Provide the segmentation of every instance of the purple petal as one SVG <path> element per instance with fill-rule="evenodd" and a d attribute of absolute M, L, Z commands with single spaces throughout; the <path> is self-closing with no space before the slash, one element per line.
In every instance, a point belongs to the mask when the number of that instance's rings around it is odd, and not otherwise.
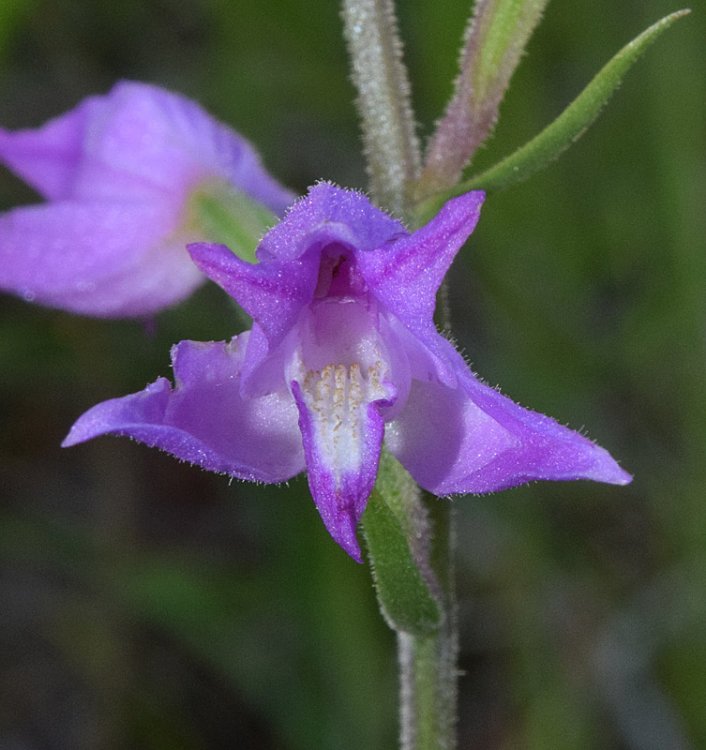
<path fill-rule="evenodd" d="M 194 190 L 225 182 L 280 213 L 295 197 L 266 174 L 252 145 L 189 100 L 146 84 L 126 82 L 116 85 L 108 95 L 87 99 L 69 112 L 37 129 L 11 133 L 0 129 L 0 159 L 54 203 L 41 207 L 16 210 L 0 218 L 0 288 L 46 305 L 98 316 L 130 316 L 151 314 L 186 297 L 202 280 L 185 250 L 185 244 L 196 239 L 188 199 Z"/>
<path fill-rule="evenodd" d="M 317 284 L 322 250 L 334 246 L 354 251 L 356 258 L 393 238 L 407 235 L 402 225 L 372 205 L 364 195 L 354 191 L 341 189 L 327 183 L 320 183 L 310 189 L 309 193 L 291 207 L 282 221 L 265 235 L 257 251 L 260 264 L 254 265 L 240 261 L 223 245 L 200 243 L 190 246 L 189 250 L 194 260 L 204 273 L 221 286 L 259 323 L 273 348 L 293 325 L 303 306 L 311 301 Z"/>
<path fill-rule="evenodd" d="M 271 347 L 275 347 L 294 324 L 303 306 L 311 300 L 317 280 L 318 258 L 310 257 L 282 263 L 272 262 L 253 265 L 239 259 L 224 245 L 201 243 L 190 244 L 188 249 L 194 261 L 204 274 L 219 285 L 238 302 L 249 315 L 255 319 L 265 332 Z"/>
<path fill-rule="evenodd" d="M 259 261 L 272 260 L 286 261 L 300 257 L 314 246 L 323 247 L 329 244 L 342 244 L 360 251 L 373 250 L 393 238 L 407 233 L 402 224 L 372 205 L 364 194 L 351 190 L 344 190 L 324 181 L 310 188 L 307 195 L 291 206 L 282 222 L 267 233 L 256 252 Z"/>
<path fill-rule="evenodd" d="M 478 221 L 485 194 L 481 191 L 473 191 L 448 201 L 436 217 L 411 235 L 403 236 L 371 253 L 363 253 L 359 258 L 361 269 L 366 280 L 378 296 L 382 295 L 389 309 L 412 328 L 425 326 L 433 316 L 436 300 L 436 294 L 457 252 L 473 231 Z"/>
<path fill-rule="evenodd" d="M 551 418 L 523 408 L 493 389 L 481 383 L 465 368 L 459 372 L 459 385 L 455 390 L 437 382 L 414 382 L 404 410 L 387 428 L 386 444 L 422 487 L 438 495 L 493 492 L 534 480 L 564 480 L 587 479 L 614 484 L 625 484 L 632 480 L 630 475 L 623 471 L 606 451 L 585 437 L 559 424 Z"/>
<path fill-rule="evenodd" d="M 305 453 L 310 488 L 316 505 L 331 536 L 355 559 L 360 561 L 360 552 L 355 534 L 355 529 L 375 482 L 386 415 L 399 396 L 396 374 L 390 369 L 394 364 L 379 333 L 377 315 L 366 304 L 329 300 L 318 303 L 299 320 L 296 347 L 288 359 L 286 374 L 299 410 L 299 421 Z"/>
<path fill-rule="evenodd" d="M 0 216 L 0 289 L 18 294 L 28 300 L 81 313 L 103 316 L 145 315 L 157 311 L 190 293 L 203 279 L 183 248 L 187 237 L 180 238 L 171 231 L 177 220 L 171 207 L 163 203 L 73 202 L 66 201 L 34 207 L 16 209 Z"/>
<path fill-rule="evenodd" d="M 384 391 L 376 392 L 362 377 L 358 366 L 329 365 L 321 371 L 309 372 L 302 382 L 292 381 L 292 390 L 299 412 L 299 423 L 305 452 L 309 485 L 316 506 L 328 531 L 336 542 L 357 562 L 362 562 L 360 549 L 356 536 L 356 528 L 375 483 L 385 423 L 379 412 L 379 406 L 387 402 Z"/>
<path fill-rule="evenodd" d="M 11 132 L 0 129 L 0 161 L 33 187 L 44 197 L 52 201 L 72 197 L 76 179 L 83 156 L 83 146 L 88 124 L 105 110 L 105 105 L 101 97 L 91 97 L 83 101 L 72 110 L 47 122 L 42 127 Z"/>
<path fill-rule="evenodd" d="M 93 194 L 97 188 L 102 195 L 113 194 L 105 177 L 106 169 L 116 174 L 124 174 L 171 194 L 180 187 L 187 188 L 205 180 L 222 178 L 279 214 L 295 197 L 282 187 L 265 171 L 255 150 L 247 140 L 213 118 L 193 101 L 155 86 L 134 82 L 123 82 L 116 85 L 106 97 L 106 111 L 85 143 L 87 158 L 78 188 L 84 194 Z"/>
<path fill-rule="evenodd" d="M 202 182 L 223 180 L 281 214 L 295 196 L 280 186 L 264 169 L 256 152 L 248 141 L 207 114 L 200 106 L 186 98 L 147 84 L 132 82 L 118 83 L 106 96 L 88 98 L 71 111 L 40 128 L 12 133 L 0 131 L 0 159 L 49 198 L 112 199 L 151 199 L 160 193 L 181 204 L 193 188 Z"/>
<path fill-rule="evenodd" d="M 73 426 L 63 445 L 71 446 L 104 434 L 128 436 L 206 469 L 244 479 L 269 483 L 284 481 L 304 470 L 304 457 L 297 422 L 297 410 L 287 388 L 255 399 L 241 399 L 239 381 L 247 335 L 245 334 L 229 342 L 205 343 L 185 341 L 173 348 L 172 357 L 176 384 L 173 390 L 166 379 L 161 378 L 141 392 L 101 403 L 86 412 Z"/>
<path fill-rule="evenodd" d="M 484 198 L 483 192 L 475 191 L 449 201 L 434 219 L 410 236 L 402 237 L 371 253 L 358 254 L 358 261 L 362 274 L 376 298 L 441 360 L 447 356 L 448 346 L 438 334 L 433 319 L 437 292 L 454 257 L 476 226 Z"/>

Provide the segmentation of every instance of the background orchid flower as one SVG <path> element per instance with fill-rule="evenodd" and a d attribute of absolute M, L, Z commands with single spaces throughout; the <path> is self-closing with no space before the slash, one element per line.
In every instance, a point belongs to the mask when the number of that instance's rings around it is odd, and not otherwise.
<path fill-rule="evenodd" d="M 453 200 L 427 225 L 410 235 L 401 224 L 372 205 L 362 194 L 321 183 L 292 207 L 283 221 L 265 236 L 257 251 L 258 265 L 246 264 L 222 245 L 198 244 L 189 248 L 198 267 L 233 296 L 255 321 L 252 330 L 226 343 L 181 342 L 172 351 L 175 387 L 162 377 L 141 392 L 96 405 L 76 422 L 64 444 L 73 445 L 105 433 L 124 434 L 209 470 L 253 481 L 280 483 L 306 469 L 312 496 L 329 533 L 352 557 L 361 560 L 355 529 L 374 485 L 383 441 L 422 487 L 437 495 L 491 492 L 535 479 L 563 480 L 583 478 L 623 485 L 631 480 L 604 449 L 549 418 L 522 408 L 478 380 L 451 344 L 437 332 L 433 320 L 436 293 L 451 262 L 476 225 L 484 195 L 476 191 Z"/>
<path fill-rule="evenodd" d="M 209 238 L 192 204 L 201 193 L 220 193 L 245 196 L 279 214 L 295 197 L 266 173 L 254 148 L 243 138 L 208 115 L 197 103 L 148 84 L 122 81 L 106 95 L 87 98 L 74 109 L 39 128 L 10 132 L 0 129 L 0 160 L 48 200 L 44 205 L 17 208 L 0 217 L 0 289 L 22 295 L 29 300 L 75 312 L 99 316 L 130 316 L 150 314 L 182 299 L 204 280 L 186 252 L 186 242 Z"/>

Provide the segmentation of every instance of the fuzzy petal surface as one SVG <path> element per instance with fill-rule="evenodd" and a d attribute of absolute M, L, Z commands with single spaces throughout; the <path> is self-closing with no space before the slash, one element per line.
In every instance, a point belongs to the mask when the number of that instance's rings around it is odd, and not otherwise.
<path fill-rule="evenodd" d="M 314 247 L 335 244 L 339 244 L 353 248 L 360 253 L 374 250 L 397 236 L 407 236 L 407 231 L 401 223 L 371 204 L 364 194 L 355 191 L 342 189 L 326 182 L 320 182 L 311 188 L 306 196 L 300 199 L 290 207 L 283 222 L 271 229 L 263 239 L 257 251 L 257 256 L 260 261 L 278 260 L 283 261 L 299 258 Z"/>
<path fill-rule="evenodd" d="M 255 319 L 265 332 L 271 347 L 276 346 L 295 323 L 300 311 L 312 298 L 316 283 L 319 261 L 310 254 L 305 257 L 283 262 L 275 261 L 268 263 L 250 264 L 236 257 L 226 246 L 206 243 L 190 244 L 188 249 L 195 263 L 205 275 L 218 284 L 239 303 L 248 314 Z"/>
<path fill-rule="evenodd" d="M 521 407 L 479 381 L 450 342 L 437 332 L 433 320 L 436 293 L 452 260 L 476 224 L 484 195 L 471 192 L 448 203 L 436 218 L 412 234 L 359 193 L 320 183 L 288 210 L 282 222 L 266 234 L 257 251 L 258 264 L 247 264 L 221 245 L 198 243 L 189 246 L 196 272 L 203 272 L 235 298 L 254 319 L 252 330 L 227 344 L 183 342 L 173 350 L 175 387 L 162 378 L 139 393 L 99 404 L 79 419 L 64 444 L 69 445 L 106 433 L 127 435 L 211 470 L 263 482 L 280 482 L 305 469 L 314 502 L 330 535 L 353 559 L 361 560 L 356 528 L 374 486 L 383 441 L 422 487 L 438 495 L 492 492 L 536 479 L 558 480 L 589 479 L 622 485 L 631 479 L 602 448 L 550 418 Z M 69 283 L 57 267 L 54 282 Z M 16 233 L 17 254 L 21 253 L 20 232 Z"/>
<path fill-rule="evenodd" d="M 438 334 L 433 320 L 437 292 L 456 254 L 473 231 L 477 223 L 484 198 L 484 192 L 474 191 L 450 200 L 435 218 L 413 234 L 399 238 L 370 253 L 360 254 L 359 261 L 362 275 L 378 300 L 444 363 L 448 352 L 447 344 Z M 452 377 L 448 371 L 446 377 Z"/>
<path fill-rule="evenodd" d="M 304 460 L 296 406 L 286 388 L 259 398 L 242 399 L 238 382 L 247 338 L 245 334 L 229 342 L 202 343 L 185 341 L 174 347 L 172 354 L 175 382 L 173 389 L 167 379 L 160 378 L 141 392 L 103 402 L 89 410 L 75 423 L 63 444 L 68 447 L 105 434 L 127 436 L 208 470 L 254 481 L 273 483 L 284 481 L 304 470 Z"/>
<path fill-rule="evenodd" d="M 522 407 L 478 380 L 467 367 L 460 356 L 456 355 L 458 386 L 453 389 L 439 382 L 414 381 L 404 412 L 387 426 L 386 445 L 422 487 L 437 495 L 493 492 L 535 480 L 567 480 L 586 479 L 620 485 L 629 483 L 631 478 L 604 449 L 582 435 L 541 414 Z"/>
<path fill-rule="evenodd" d="M 384 431 L 384 422 L 376 402 L 385 400 L 385 392 L 376 392 L 364 378 L 359 367 L 339 365 L 308 374 L 301 382 L 292 382 L 292 390 L 299 412 L 299 422 L 305 453 L 309 486 L 316 506 L 328 531 L 336 542 L 358 562 L 362 561 L 359 545 L 356 536 L 356 528 L 375 483 Z"/>

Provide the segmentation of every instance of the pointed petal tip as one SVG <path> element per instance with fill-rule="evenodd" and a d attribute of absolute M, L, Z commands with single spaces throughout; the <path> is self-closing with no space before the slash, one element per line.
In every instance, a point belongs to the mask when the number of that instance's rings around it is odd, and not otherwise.
<path fill-rule="evenodd" d="M 64 439 L 60 444 L 60 447 L 65 448 L 72 447 L 81 442 L 81 439 L 77 437 L 74 433 L 74 429 L 73 426 Z"/>
<path fill-rule="evenodd" d="M 69 448 L 99 436 L 105 434 L 109 431 L 103 423 L 103 417 L 106 410 L 106 405 L 111 402 L 102 402 L 92 407 L 78 418 L 71 427 L 67 435 L 61 443 L 61 448 Z M 111 401 L 117 401 L 116 398 Z"/>
<path fill-rule="evenodd" d="M 229 248 L 225 245 L 221 243 L 201 242 L 193 242 L 186 245 L 187 250 L 194 261 L 198 263 L 198 259 L 202 258 L 209 255 L 227 253 L 232 254 Z"/>
<path fill-rule="evenodd" d="M 574 444 L 577 454 L 577 459 L 582 453 L 583 457 L 583 466 L 576 464 L 573 475 L 567 478 L 584 479 L 619 486 L 623 486 L 632 482 L 633 476 L 622 468 L 607 450 L 580 433 L 575 433 Z"/>
<path fill-rule="evenodd" d="M 606 450 L 582 434 L 572 430 L 541 414 L 525 409 L 473 377 L 461 359 L 457 355 L 455 371 L 461 387 L 452 388 L 439 384 L 415 382 L 404 409 L 394 420 L 394 429 L 388 429 L 386 437 L 388 448 L 423 488 L 438 495 L 481 494 L 500 491 L 534 481 L 567 481 L 587 480 L 620 486 L 628 485 L 633 479 Z M 436 443 L 424 437 L 434 433 L 443 434 L 445 439 Z"/>
<path fill-rule="evenodd" d="M 198 242 L 187 244 L 187 250 L 193 262 L 202 273 L 231 294 L 230 283 L 233 275 L 238 273 L 241 269 L 252 267 L 249 263 L 241 259 L 226 245 L 219 243 Z"/>
<path fill-rule="evenodd" d="M 356 533 L 357 527 L 374 486 L 384 431 L 384 422 L 378 411 L 386 395 L 362 380 L 359 369 L 347 368 L 343 365 L 324 367 L 321 372 L 304 372 L 303 365 L 299 377 L 291 380 L 291 390 L 299 411 L 299 423 L 306 460 L 309 485 L 314 503 L 329 534 L 355 562 L 363 562 Z"/>
<path fill-rule="evenodd" d="M 471 222 L 474 229 L 478 220 L 480 211 L 485 201 L 486 195 L 485 191 L 481 190 L 472 190 L 451 199 L 446 202 L 440 211 L 452 213 L 458 212 Z"/>
<path fill-rule="evenodd" d="M 634 476 L 621 469 L 620 474 L 612 483 L 620 486 L 624 486 L 632 483 Z"/>
<path fill-rule="evenodd" d="M 327 524 L 327 529 L 336 543 L 356 562 L 360 564 L 363 562 L 360 546 L 357 537 L 357 517 L 354 509 L 343 510 L 336 514 L 336 519 Z"/>
<path fill-rule="evenodd" d="M 606 454 L 598 461 L 593 469 L 585 475 L 587 479 L 620 486 L 624 486 L 631 483 L 633 479 L 632 475 L 620 467 L 607 451 L 600 450 Z"/>

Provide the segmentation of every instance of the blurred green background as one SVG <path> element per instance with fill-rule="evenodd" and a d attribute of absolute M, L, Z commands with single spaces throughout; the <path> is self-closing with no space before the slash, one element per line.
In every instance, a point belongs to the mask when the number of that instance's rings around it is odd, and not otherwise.
<path fill-rule="evenodd" d="M 452 271 L 452 309 L 457 339 L 480 375 L 516 400 L 588 432 L 636 475 L 633 485 L 620 489 L 586 483 L 537 485 L 490 496 L 457 499 L 461 641 L 460 748 L 483 750 L 674 750 L 706 747 L 706 209 L 706 16 L 702 1 L 647 52 L 592 130 L 557 165 L 487 202 L 479 228 Z M 137 390 L 168 370 L 168 346 L 183 338 L 220 339 L 237 333 L 239 322 L 224 293 L 207 286 L 185 304 L 147 323 L 99 322 L 0 297 L 0 749 L 7 750 L 392 749 L 397 733 L 394 639 L 377 614 L 368 570 L 351 562 L 324 532 L 301 477 L 285 488 L 256 487 L 207 474 L 129 441 L 107 438 L 67 451 L 57 447 L 75 418 L 96 401 Z M 329 0 L 123 0 L 0 0 L 0 124 L 10 128 L 34 126 L 123 77 L 151 81 L 192 96 L 258 144 L 271 171 L 300 192 L 321 176 L 351 187 L 366 185 L 336 2 Z M 678 7 L 673 0 L 569 0 L 551 4 L 505 99 L 497 134 L 476 162 L 485 166 L 531 137 L 562 109 L 609 57 L 650 23 Z M 448 95 L 469 2 L 408 0 L 399 4 L 421 134 L 428 134 Z M 36 200 L 31 191 L 6 171 L 0 172 L 0 209 Z"/>

